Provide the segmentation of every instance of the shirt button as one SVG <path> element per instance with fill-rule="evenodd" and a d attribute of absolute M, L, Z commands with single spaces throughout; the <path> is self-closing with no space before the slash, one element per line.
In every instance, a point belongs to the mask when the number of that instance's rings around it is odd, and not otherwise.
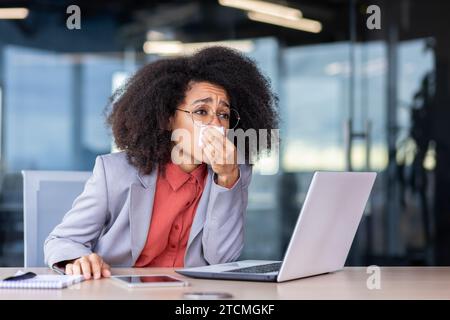
<path fill-rule="evenodd" d="M 179 228 L 178 224 L 177 226 L 176 224 L 174 228 L 176 229 L 174 230 L 176 230 L 180 229 Z"/>
<path fill-rule="evenodd" d="M 171 245 L 171 248 L 174 249 L 176 248 L 176 245 Z"/>

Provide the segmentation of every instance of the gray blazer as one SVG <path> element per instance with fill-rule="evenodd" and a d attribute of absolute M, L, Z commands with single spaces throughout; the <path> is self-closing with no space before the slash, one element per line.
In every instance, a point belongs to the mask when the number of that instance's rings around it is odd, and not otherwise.
<path fill-rule="evenodd" d="M 45 262 L 51 267 L 56 263 L 77 258 L 94 252 L 100 255 L 111 266 L 130 267 L 134 265 L 145 245 L 151 219 L 157 174 L 156 168 L 148 175 L 141 175 L 136 168 L 128 163 L 125 152 L 120 152 L 97 156 L 92 176 L 87 181 L 83 191 L 74 201 L 72 207 L 65 215 L 61 223 L 55 227 L 46 240 L 44 246 Z M 251 166 L 239 164 L 240 178 L 230 190 L 214 183 L 212 168 L 208 165 L 208 174 L 204 190 L 198 205 L 189 237 L 184 259 L 184 266 L 198 266 L 236 261 L 242 251 L 244 240 L 243 234 L 244 218 L 248 200 L 248 189 L 252 173 Z"/>

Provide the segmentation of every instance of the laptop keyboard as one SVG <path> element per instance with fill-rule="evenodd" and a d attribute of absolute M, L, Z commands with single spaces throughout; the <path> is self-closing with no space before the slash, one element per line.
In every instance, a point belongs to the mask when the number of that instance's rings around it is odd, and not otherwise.
<path fill-rule="evenodd" d="M 275 263 L 260 265 L 235 269 L 225 271 L 225 272 L 229 272 L 250 273 L 268 273 L 278 271 L 281 267 L 281 262 L 276 262 L 278 263 Z"/>

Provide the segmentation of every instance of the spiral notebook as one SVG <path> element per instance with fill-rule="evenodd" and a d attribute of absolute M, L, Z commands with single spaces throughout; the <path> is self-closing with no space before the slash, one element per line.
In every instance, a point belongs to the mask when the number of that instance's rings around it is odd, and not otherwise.
<path fill-rule="evenodd" d="M 65 288 L 74 284 L 82 282 L 85 278 L 81 275 L 79 276 L 67 275 L 37 275 L 30 279 L 7 281 L 4 280 L 0 281 L 0 289 L 9 289 L 7 288 L 16 289 L 22 288 L 25 289 L 60 289 Z M 15 274 L 15 276 L 19 276 L 24 273 L 20 271 Z"/>

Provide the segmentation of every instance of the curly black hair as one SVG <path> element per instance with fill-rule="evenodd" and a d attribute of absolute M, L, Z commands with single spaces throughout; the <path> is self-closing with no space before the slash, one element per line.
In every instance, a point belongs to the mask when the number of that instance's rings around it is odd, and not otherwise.
<path fill-rule="evenodd" d="M 191 82 L 207 82 L 222 87 L 228 95 L 232 107 L 238 110 L 240 117 L 237 129 L 256 129 L 259 146 L 259 129 L 268 129 L 266 152 L 271 150 L 271 129 L 278 129 L 278 98 L 271 90 L 270 80 L 261 73 L 253 60 L 235 50 L 219 46 L 213 46 L 201 50 L 190 56 L 160 59 L 144 66 L 117 91 L 111 97 L 110 104 L 105 111 L 107 125 L 111 127 L 115 142 L 118 148 L 126 151 L 128 161 L 144 174 L 149 174 L 156 165 L 162 165 L 170 161 L 171 149 L 171 132 L 166 129 L 170 117 L 174 115 L 177 107 L 182 103 Z M 252 154 L 246 148 L 245 159 L 247 164 Z M 257 157 L 264 150 L 256 150 Z"/>

